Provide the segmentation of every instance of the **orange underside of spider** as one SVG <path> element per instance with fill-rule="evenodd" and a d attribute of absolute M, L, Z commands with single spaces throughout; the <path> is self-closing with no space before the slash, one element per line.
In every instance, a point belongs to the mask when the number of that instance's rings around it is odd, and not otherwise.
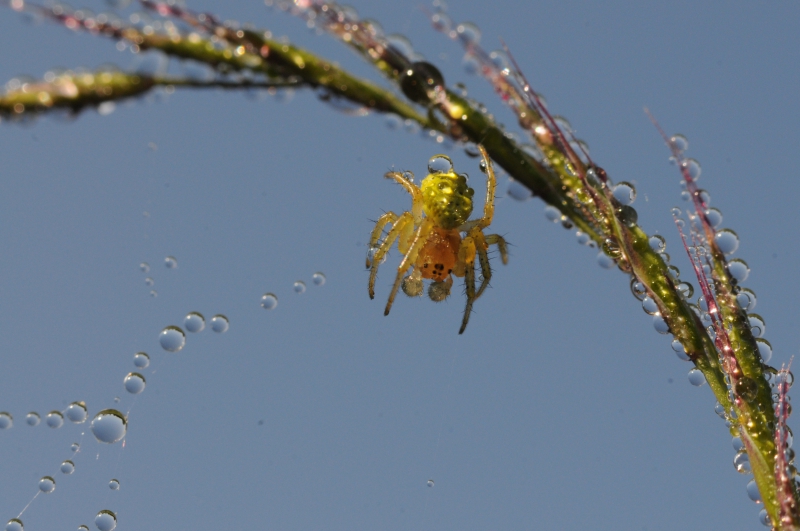
<path fill-rule="evenodd" d="M 496 182 L 491 162 L 484 148 L 479 146 L 483 158 L 481 168 L 487 176 L 487 190 L 483 217 L 472 220 L 468 219 L 472 211 L 473 189 L 467 186 L 466 176 L 455 174 L 449 158 L 444 155 L 435 155 L 429 164 L 430 172 L 417 187 L 410 173 L 388 172 L 386 176 L 401 185 L 412 197 L 412 209 L 398 215 L 390 211 L 380 217 L 372 231 L 366 265 L 370 269 L 369 294 L 373 298 L 378 269 L 388 251 L 396 242 L 399 252 L 403 255 L 385 310 L 385 316 L 389 313 L 399 288 L 408 296 L 421 296 L 424 290 L 423 279 L 431 280 L 428 290 L 429 297 L 437 302 L 449 297 L 454 276 L 465 278 L 466 305 L 459 333 L 463 333 L 468 323 L 474 301 L 482 295 L 492 276 L 488 253 L 489 245 L 496 245 L 504 264 L 508 262 L 507 247 L 504 238 L 496 234 L 485 235 L 483 230 L 492 223 Z M 476 286 L 476 257 L 481 271 L 480 285 Z M 388 232 L 384 238 L 384 229 L 388 226 Z"/>

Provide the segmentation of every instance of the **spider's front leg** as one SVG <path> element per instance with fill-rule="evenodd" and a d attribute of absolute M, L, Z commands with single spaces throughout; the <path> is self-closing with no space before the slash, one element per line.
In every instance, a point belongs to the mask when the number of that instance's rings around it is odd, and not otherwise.
<path fill-rule="evenodd" d="M 475 284 L 475 267 L 476 243 L 471 234 L 463 239 L 459 248 L 457 269 L 463 270 L 465 280 L 466 304 L 459 334 L 463 334 L 469 321 L 474 301 L 477 298 Z"/>
<path fill-rule="evenodd" d="M 369 249 L 366 262 L 367 267 L 371 269 L 368 288 L 370 298 L 374 299 L 374 287 L 377 276 L 378 268 L 386 254 L 393 244 L 403 233 L 413 230 L 413 216 L 408 211 L 398 216 L 392 212 L 386 212 L 378 221 L 372 232 Z M 385 239 L 378 246 L 384 227 L 391 222 L 391 228 Z M 406 238 L 401 238 L 401 242 L 405 239 Z"/>
<path fill-rule="evenodd" d="M 434 224 L 431 219 L 425 218 L 410 240 L 410 245 L 405 253 L 405 255 L 398 268 L 396 279 L 389 296 L 385 310 L 384 315 L 388 315 L 392 306 L 394 300 L 403 280 L 406 271 L 414 265 L 419 255 L 420 251 L 424 246 L 433 231 Z M 410 213 L 406 213 L 410 217 Z"/>
<path fill-rule="evenodd" d="M 503 265 L 508 265 L 507 243 L 502 236 L 495 234 L 485 236 L 479 229 L 475 229 L 469 234 L 475 239 L 476 250 L 480 265 L 482 278 L 480 286 L 477 291 L 475 297 L 476 299 L 480 297 L 487 287 L 492 276 L 492 272 L 489 260 L 488 251 L 489 245 L 497 245 Z"/>

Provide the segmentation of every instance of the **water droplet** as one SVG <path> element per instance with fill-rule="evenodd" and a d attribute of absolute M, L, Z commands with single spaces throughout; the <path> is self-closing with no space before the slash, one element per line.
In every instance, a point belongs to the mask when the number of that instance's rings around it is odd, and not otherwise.
<path fill-rule="evenodd" d="M 146 279 L 145 277 L 145 282 L 146 286 L 152 286 L 154 285 L 154 281 L 151 277 L 147 277 Z"/>
<path fill-rule="evenodd" d="M 742 450 L 735 455 L 733 461 L 734 468 L 740 473 L 744 474 L 748 474 L 752 471 L 748 456 L 746 451 Z"/>
<path fill-rule="evenodd" d="M 146 384 L 145 377 L 138 373 L 132 372 L 126 375 L 124 379 L 124 386 L 127 391 L 132 394 L 138 394 L 142 392 L 145 388 Z"/>
<path fill-rule="evenodd" d="M 650 315 L 654 315 L 658 313 L 659 309 L 657 304 L 654 299 L 645 296 L 642 300 L 642 305 L 643 309 L 646 313 Z"/>
<path fill-rule="evenodd" d="M 706 383 L 706 379 L 702 372 L 698 369 L 691 369 L 688 373 L 687 377 L 691 385 L 699 387 Z"/>
<path fill-rule="evenodd" d="M 170 352 L 179 352 L 185 345 L 185 339 L 186 341 L 185 333 L 178 326 L 168 326 L 163 329 L 159 335 L 159 342 L 163 349 Z"/>
<path fill-rule="evenodd" d="M 7 412 L 0 412 L 0 429 L 10 429 L 13 425 L 13 419 L 12 415 Z"/>
<path fill-rule="evenodd" d="M 435 13 L 431 18 L 432 26 L 438 31 L 447 33 L 450 30 L 452 23 L 451 19 L 447 15 L 443 13 Z"/>
<path fill-rule="evenodd" d="M 23 531 L 24 529 L 23 522 L 19 519 L 13 518 L 8 521 L 5 527 L 5 531 Z"/>
<path fill-rule="evenodd" d="M 509 178 L 507 190 L 507 194 L 513 199 L 520 201 L 526 201 L 531 198 L 532 198 L 533 194 L 531 190 L 518 181 L 513 179 Z"/>
<path fill-rule="evenodd" d="M 744 311 L 748 312 L 755 308 L 757 300 L 755 293 L 751 290 L 747 288 L 742 288 L 737 295 L 737 302 Z"/>
<path fill-rule="evenodd" d="M 644 284 L 636 279 L 637 278 L 631 276 L 630 289 L 635 298 L 641 301 L 647 296 L 647 290 Z"/>
<path fill-rule="evenodd" d="M 616 215 L 619 220 L 625 225 L 632 228 L 637 223 L 638 219 L 638 213 L 632 206 L 624 205 L 616 209 Z"/>
<path fill-rule="evenodd" d="M 690 299 L 694 293 L 694 288 L 692 284 L 688 282 L 682 282 L 677 285 L 677 288 L 686 299 Z"/>
<path fill-rule="evenodd" d="M 767 363 L 771 360 L 773 350 L 771 344 L 766 339 L 760 338 L 756 338 L 755 340 L 758 347 L 759 354 L 761 358 L 763 363 Z"/>
<path fill-rule="evenodd" d="M 53 478 L 49 476 L 45 476 L 40 479 L 38 486 L 39 490 L 44 493 L 50 493 L 54 491 L 55 487 L 55 482 Z"/>
<path fill-rule="evenodd" d="M 31 412 L 26 415 L 26 424 L 30 426 L 36 426 L 38 425 L 40 421 L 40 417 L 38 413 L 34 412 Z"/>
<path fill-rule="evenodd" d="M 766 527 L 772 527 L 771 520 L 766 510 L 767 509 L 762 509 L 759 513 L 759 520 L 762 525 Z"/>
<path fill-rule="evenodd" d="M 720 210 L 716 208 L 710 208 L 705 211 L 706 218 L 710 225 L 714 228 L 718 228 L 721 224 L 723 220 L 722 214 Z"/>
<path fill-rule="evenodd" d="M 441 155 L 436 155 L 429 159 L 428 166 L 428 172 L 432 174 L 445 174 L 453 172 L 453 164 L 451 160 L 448 156 L 440 154 Z"/>
<path fill-rule="evenodd" d="M 480 42 L 481 32 L 479 28 L 474 24 L 469 22 L 465 22 L 456 26 L 456 31 L 459 37 L 464 43 L 476 45 Z"/>
<path fill-rule="evenodd" d="M 195 333 L 201 332 L 205 327 L 205 321 L 204 317 L 201 313 L 197 312 L 191 312 L 186 315 L 183 323 L 185 328 L 188 332 Z"/>
<path fill-rule="evenodd" d="M 326 278 L 323 272 L 317 272 L 312 275 L 312 280 L 313 284 L 317 286 L 321 286 L 325 284 L 326 282 Z"/>
<path fill-rule="evenodd" d="M 545 206 L 544 212 L 546 219 L 552 222 L 556 223 L 560 221 L 561 217 L 561 213 L 556 207 L 552 206 Z"/>
<path fill-rule="evenodd" d="M 623 205 L 630 205 L 636 200 L 636 190 L 633 184 L 626 182 L 619 182 L 613 189 L 613 195 L 616 200 Z"/>
<path fill-rule="evenodd" d="M 385 120 L 385 124 L 387 128 L 391 130 L 395 130 L 399 129 L 402 125 L 402 118 L 395 114 L 391 113 L 386 116 Z"/>
<path fill-rule="evenodd" d="M 748 319 L 751 330 L 754 337 L 758 338 L 763 336 L 765 332 L 765 324 L 764 320 L 761 316 L 757 314 L 752 313 L 748 315 Z"/>
<path fill-rule="evenodd" d="M 744 281 L 749 277 L 750 269 L 746 262 L 740 259 L 734 259 L 728 262 L 727 267 L 728 271 L 733 279 L 740 283 Z"/>
<path fill-rule="evenodd" d="M 165 265 L 168 269 L 175 269 L 179 266 L 178 265 L 176 258 L 173 256 L 167 256 L 164 261 Z"/>
<path fill-rule="evenodd" d="M 75 469 L 75 467 L 74 463 L 70 460 L 66 460 L 60 465 L 60 470 L 63 474 L 68 475 L 73 473 Z"/>
<path fill-rule="evenodd" d="M 261 305 L 263 309 L 271 310 L 278 306 L 278 299 L 276 295 L 272 293 L 267 293 L 262 296 L 261 301 Z"/>
<path fill-rule="evenodd" d="M 727 420 L 727 415 L 725 409 L 725 408 L 721 403 L 717 402 L 715 405 L 714 410 L 717 415 L 724 420 Z"/>
<path fill-rule="evenodd" d="M 681 200 L 685 201 L 689 201 L 691 197 L 690 193 L 687 191 L 685 190 L 681 192 L 680 195 Z"/>
<path fill-rule="evenodd" d="M 614 267 L 614 260 L 601 251 L 597 256 L 596 260 L 599 266 L 604 269 L 610 269 Z"/>
<path fill-rule="evenodd" d="M 89 530 L 88 526 L 84 525 L 82 525 L 78 527 L 78 531 L 89 531 Z"/>
<path fill-rule="evenodd" d="M 686 352 L 682 344 L 678 340 L 674 340 L 671 344 L 671 347 L 676 354 L 681 360 L 686 361 L 690 361 L 691 359 Z"/>
<path fill-rule="evenodd" d="M 429 487 L 433 487 L 435 483 L 434 484 L 434 480 L 430 479 L 427 482 L 427 486 Z"/>
<path fill-rule="evenodd" d="M 682 152 L 688 150 L 688 141 L 684 135 L 680 134 L 676 134 L 670 138 L 670 143 L 677 151 Z"/>
<path fill-rule="evenodd" d="M 746 487 L 747 494 L 749 498 L 753 501 L 757 503 L 761 503 L 761 496 L 757 486 L 755 480 L 751 480 Z"/>
<path fill-rule="evenodd" d="M 90 428 L 96 439 L 100 442 L 111 444 L 118 442 L 125 436 L 127 428 L 127 422 L 123 414 L 116 410 L 112 409 L 107 409 L 97 413 L 91 423 Z"/>
<path fill-rule="evenodd" d="M 744 445 L 740 437 L 733 437 L 731 442 L 733 447 L 734 451 L 738 453 L 740 451 L 744 448 Z"/>
<path fill-rule="evenodd" d="M 721 252 L 727 255 L 734 253 L 738 249 L 739 243 L 739 239 L 737 234 L 732 229 L 722 229 L 715 234 L 715 241 Z"/>
<path fill-rule="evenodd" d="M 666 246 L 666 241 L 664 237 L 660 235 L 654 235 L 650 237 L 648 241 L 651 249 L 657 253 L 661 253 L 665 252 Z"/>
<path fill-rule="evenodd" d="M 64 425 L 64 415 L 62 415 L 60 411 L 50 411 L 44 419 L 44 423 L 53 428 L 59 428 Z"/>
<path fill-rule="evenodd" d="M 436 93 L 444 84 L 444 80 L 440 71 L 432 64 L 422 61 L 412 63 L 411 67 L 402 72 L 399 82 L 401 90 L 411 101 L 422 104 L 429 104 Z"/>
<path fill-rule="evenodd" d="M 70 445 L 70 450 L 75 453 L 76 451 L 77 453 L 80 448 L 80 444 L 76 442 Z"/>
<path fill-rule="evenodd" d="M 117 522 L 116 515 L 112 511 L 106 510 L 102 510 L 98 512 L 95 518 L 95 525 L 99 531 L 112 531 L 116 528 Z"/>
<path fill-rule="evenodd" d="M 661 315 L 654 315 L 653 318 L 653 324 L 654 328 L 658 333 L 663 334 L 668 334 L 670 331 L 669 326 Z"/>
<path fill-rule="evenodd" d="M 578 230 L 576 233 L 577 242 L 581 245 L 588 245 L 592 242 L 591 238 L 588 234 Z"/>
<path fill-rule="evenodd" d="M 119 480 L 115 479 L 111 479 L 109 482 L 109 487 L 110 489 L 115 491 L 119 490 L 120 486 Z"/>
<path fill-rule="evenodd" d="M 144 352 L 137 352 L 134 356 L 134 363 L 135 367 L 142 369 L 147 368 L 150 362 L 149 355 Z"/>
<path fill-rule="evenodd" d="M 150 271 L 150 267 L 148 263 L 144 262 L 141 262 L 139 266 L 140 271 L 146 273 Z"/>
<path fill-rule="evenodd" d="M 698 161 L 690 158 L 683 161 L 682 167 L 687 170 L 692 180 L 696 181 L 699 179 L 701 172 L 701 167 Z"/>
<path fill-rule="evenodd" d="M 301 294 L 305 292 L 306 290 L 306 286 L 304 282 L 302 281 L 296 281 L 293 285 L 293 289 L 296 293 Z"/>
<path fill-rule="evenodd" d="M 70 404 L 66 409 L 65 414 L 67 418 L 72 422 L 78 424 L 83 423 L 87 419 L 88 415 L 87 407 L 83 401 L 77 401 Z"/>
<path fill-rule="evenodd" d="M 229 327 L 229 320 L 224 314 L 218 314 L 213 316 L 210 322 L 211 330 L 217 333 L 223 333 L 228 331 Z"/>

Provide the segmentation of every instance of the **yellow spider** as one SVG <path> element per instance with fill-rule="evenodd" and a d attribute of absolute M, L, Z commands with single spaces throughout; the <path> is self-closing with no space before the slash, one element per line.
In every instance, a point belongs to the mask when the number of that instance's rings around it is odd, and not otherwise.
<path fill-rule="evenodd" d="M 379 218 L 372 232 L 366 266 L 370 270 L 369 287 L 370 299 L 374 298 L 374 287 L 379 266 L 396 240 L 398 249 L 403 256 L 384 313 L 388 315 L 400 286 L 407 296 L 421 296 L 423 289 L 423 279 L 432 279 L 427 293 L 432 301 L 440 302 L 449 296 L 453 282 L 452 275 L 465 278 L 466 292 L 466 306 L 459 334 L 463 333 L 468 323 L 474 301 L 482 295 L 488 284 L 492 274 L 487 251 L 490 245 L 497 245 L 503 264 L 508 262 L 506 241 L 498 234 L 485 235 L 482 231 L 492 223 L 496 180 L 491 162 L 483 146 L 478 146 L 482 156 L 480 168 L 487 176 L 487 189 L 483 218 L 468 220 L 473 208 L 474 190 L 467 186 L 466 177 L 455 173 L 450 159 L 444 155 L 434 155 L 429 164 L 429 173 L 417 187 L 413 182 L 413 176 L 397 172 L 388 172 L 384 177 L 396 180 L 412 197 L 412 209 L 397 215 L 390 211 Z M 476 291 L 475 260 L 477 254 L 483 279 Z M 386 225 L 391 225 L 386 237 L 381 243 L 380 239 Z M 403 277 L 411 267 L 413 272 Z"/>

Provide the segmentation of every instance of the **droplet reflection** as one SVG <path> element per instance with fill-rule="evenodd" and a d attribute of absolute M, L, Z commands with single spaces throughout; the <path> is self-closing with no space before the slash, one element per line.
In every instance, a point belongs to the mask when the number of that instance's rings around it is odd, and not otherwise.
<path fill-rule="evenodd" d="M 116 515 L 111 511 L 107 510 L 103 510 L 98 512 L 95 518 L 95 524 L 99 531 L 112 531 L 116 528 L 117 522 Z"/>
<path fill-rule="evenodd" d="M 278 306 L 278 299 L 276 295 L 272 293 L 265 293 L 261 298 L 261 305 L 263 309 L 271 310 Z"/>
<path fill-rule="evenodd" d="M 145 388 L 146 384 L 145 377 L 138 373 L 132 372 L 126 375 L 124 379 L 124 386 L 127 391 L 132 394 L 138 394 L 142 392 Z"/>
<path fill-rule="evenodd" d="M 39 490 L 44 493 L 50 493 L 54 491 L 55 487 L 55 482 L 53 478 L 49 476 L 45 476 L 40 479 L 38 486 Z"/>
<path fill-rule="evenodd" d="M 159 335 L 159 342 L 163 349 L 170 352 L 179 352 L 185 345 L 185 333 L 178 326 L 168 326 L 163 329 Z"/>
<path fill-rule="evenodd" d="M 205 327 L 205 321 L 204 317 L 201 313 L 197 312 L 191 312 L 186 315 L 183 323 L 185 328 L 188 332 L 195 333 L 201 332 Z"/>
<path fill-rule="evenodd" d="M 229 327 L 229 323 L 228 318 L 222 314 L 218 314 L 213 316 L 210 322 L 211 329 L 217 333 L 223 333 L 228 331 Z"/>
<path fill-rule="evenodd" d="M 127 422 L 123 414 L 116 410 L 112 409 L 106 409 L 98 413 L 91 422 L 90 428 L 96 439 L 100 442 L 111 444 L 118 442 L 125 436 L 127 428 Z"/>

